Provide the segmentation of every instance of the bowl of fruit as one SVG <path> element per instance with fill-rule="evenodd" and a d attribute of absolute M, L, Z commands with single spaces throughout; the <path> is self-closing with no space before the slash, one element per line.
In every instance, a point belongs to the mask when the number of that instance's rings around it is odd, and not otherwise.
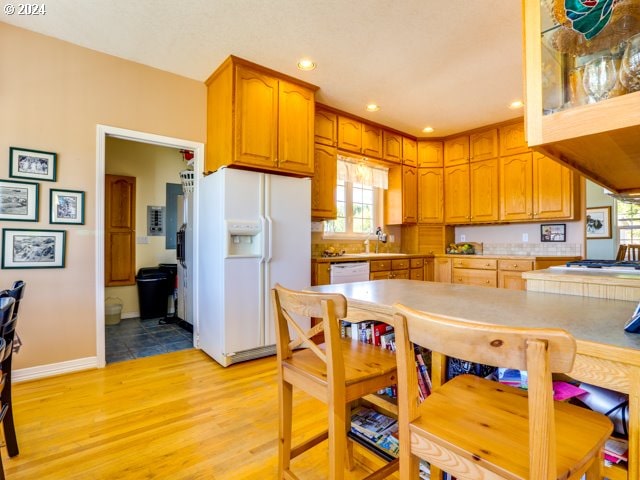
<path fill-rule="evenodd" d="M 447 254 L 460 254 L 467 255 L 476 253 L 476 250 L 473 244 L 467 243 L 451 243 L 447 249 Z"/>

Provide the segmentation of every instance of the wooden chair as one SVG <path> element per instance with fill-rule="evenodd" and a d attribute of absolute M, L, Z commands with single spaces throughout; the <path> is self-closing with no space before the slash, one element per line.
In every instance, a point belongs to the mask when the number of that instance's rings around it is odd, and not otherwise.
<path fill-rule="evenodd" d="M 275 318 L 279 383 L 279 438 L 278 479 L 298 479 L 290 467 L 291 460 L 312 447 L 327 439 L 329 443 L 329 479 L 340 480 L 344 478 L 345 461 L 348 468 L 353 469 L 352 442 L 346 438 L 350 428 L 351 412 L 350 403 L 364 396 L 396 383 L 396 359 L 393 353 L 375 346 L 340 338 L 340 320 L 347 317 L 347 300 L 342 295 L 298 292 L 276 285 L 272 292 L 272 299 Z M 292 398 L 293 386 L 328 404 L 328 430 L 296 446 L 292 447 Z M 399 467 L 396 459 L 367 477 L 369 480 L 385 478 Z M 307 330 L 300 325 L 300 317 L 322 318 L 322 322 Z M 314 341 L 314 337 L 324 332 L 324 343 L 319 344 Z M 290 332 L 295 332 L 296 338 L 292 340 Z"/>
<path fill-rule="evenodd" d="M 627 249 L 626 250 L 626 260 L 633 261 L 639 261 L 640 259 L 640 245 L 636 244 L 630 244 L 626 245 Z"/>
<path fill-rule="evenodd" d="M 13 315 L 15 299 L 10 297 L 0 297 L 0 325 L 7 325 L 15 323 L 15 318 Z M 9 378 L 3 371 L 0 381 L 0 397 L 8 386 Z M 4 358 L 10 350 L 5 341 L 4 338 L 0 338 L 0 358 Z M 2 401 L 0 411 L 0 421 L 5 417 L 9 407 L 10 406 Z M 4 480 L 5 478 L 2 462 L 0 456 L 0 480 Z M 7 447 L 9 450 L 9 446 L 7 443 Z"/>
<path fill-rule="evenodd" d="M 627 252 L 627 245 L 623 244 L 620 244 L 618 250 L 616 257 L 616 261 L 621 261 L 625 260 Z"/>
<path fill-rule="evenodd" d="M 5 385 L 0 394 L 0 403 L 3 409 L 3 416 L 2 421 L 4 434 L 8 455 L 11 457 L 18 455 L 19 451 L 14 421 L 12 403 L 12 355 L 19 350 L 20 342 L 15 331 L 17 324 L 18 314 L 20 303 L 24 295 L 25 287 L 25 281 L 15 281 L 11 289 L 0 292 L 0 299 L 5 298 L 14 298 L 14 306 L 11 318 L 0 323 L 0 336 L 4 339 L 6 346 L 3 355 L 0 356 L 0 366 L 3 375 L 6 380 Z"/>
<path fill-rule="evenodd" d="M 575 339 L 564 330 L 521 328 L 475 323 L 413 310 L 401 305 L 395 305 L 396 343 L 398 362 L 398 395 L 400 446 L 400 480 L 418 479 L 418 461 L 423 458 L 433 467 L 448 472 L 460 480 L 498 478 L 531 480 L 580 479 L 585 472 L 589 480 L 602 478 L 600 473 L 602 448 L 612 431 L 612 424 L 606 416 L 571 404 L 554 401 L 551 373 L 568 373 L 573 365 L 576 349 Z M 490 365 L 528 371 L 528 391 L 469 375 L 462 375 L 442 384 L 439 370 L 444 364 L 445 355 Z M 433 392 L 419 405 L 412 342 L 431 350 L 435 374 Z"/>

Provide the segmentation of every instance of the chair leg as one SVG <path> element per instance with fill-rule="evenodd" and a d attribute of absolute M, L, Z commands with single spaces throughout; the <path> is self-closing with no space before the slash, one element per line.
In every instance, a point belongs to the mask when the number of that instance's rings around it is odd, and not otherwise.
<path fill-rule="evenodd" d="M 586 480 L 602 480 L 601 467 L 603 463 L 602 458 L 602 451 L 600 454 L 596 456 L 591 465 L 585 473 Z"/>
<path fill-rule="evenodd" d="M 281 378 L 279 384 L 279 432 L 278 455 L 278 480 L 285 479 L 284 473 L 290 470 L 292 433 L 292 416 L 293 412 L 292 399 L 292 393 L 293 389 L 292 385 L 286 382 Z"/>
<path fill-rule="evenodd" d="M 3 419 L 2 418 L 5 441 L 9 457 L 13 457 L 19 454 L 19 450 L 15 428 L 13 415 L 12 400 L 12 378 L 11 369 L 12 357 L 10 356 L 4 363 L 2 367 L 6 373 L 4 385 L 0 394 L 0 405 L 7 405 L 7 410 Z"/>
<path fill-rule="evenodd" d="M 403 448 L 401 439 L 401 446 L 399 454 L 399 459 L 400 463 L 399 468 L 400 476 L 400 480 L 417 480 L 419 477 L 419 463 L 420 459 L 411 453 L 410 448 L 410 443 L 406 440 L 406 447 Z"/>
<path fill-rule="evenodd" d="M 353 456 L 353 441 L 346 436 L 350 430 L 351 424 L 351 413 L 352 411 L 350 403 L 346 404 L 345 415 L 346 422 L 345 423 L 346 453 L 345 458 L 346 467 L 348 471 L 352 471 L 355 467 L 355 464 Z"/>
<path fill-rule="evenodd" d="M 347 441 L 345 433 L 347 425 L 346 416 L 345 401 L 337 402 L 332 398 L 329 403 L 329 423 L 328 427 L 329 433 L 329 480 L 344 480 L 345 458 L 347 446 Z"/>

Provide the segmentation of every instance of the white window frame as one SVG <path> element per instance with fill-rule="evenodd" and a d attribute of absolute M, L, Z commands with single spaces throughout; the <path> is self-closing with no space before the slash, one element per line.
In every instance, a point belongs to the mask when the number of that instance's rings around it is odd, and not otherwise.
<path fill-rule="evenodd" d="M 328 232 L 323 230 L 323 239 L 352 240 L 365 240 L 375 233 L 375 227 L 382 226 L 383 212 L 383 194 L 384 190 L 381 188 L 374 187 L 373 196 L 373 208 L 372 231 L 368 233 L 355 233 L 352 231 L 353 225 L 353 205 L 352 201 L 353 197 L 353 183 L 345 181 L 345 196 L 346 228 L 347 232 Z"/>

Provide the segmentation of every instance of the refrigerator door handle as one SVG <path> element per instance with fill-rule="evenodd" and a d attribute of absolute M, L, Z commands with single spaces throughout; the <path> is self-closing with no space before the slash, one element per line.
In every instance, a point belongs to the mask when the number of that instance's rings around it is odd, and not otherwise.
<path fill-rule="evenodd" d="M 273 253 L 272 243 L 273 233 L 272 235 L 273 227 L 273 221 L 271 217 L 266 215 L 266 219 L 268 224 L 268 230 L 267 235 L 268 239 L 267 241 L 268 245 L 267 256 L 265 261 L 268 263 L 271 261 Z"/>
<path fill-rule="evenodd" d="M 260 263 L 264 263 L 268 261 L 266 255 L 269 248 L 268 244 L 270 239 L 269 240 L 268 223 L 266 217 L 260 214 L 260 219 L 262 231 L 262 246 L 261 250 Z"/>

